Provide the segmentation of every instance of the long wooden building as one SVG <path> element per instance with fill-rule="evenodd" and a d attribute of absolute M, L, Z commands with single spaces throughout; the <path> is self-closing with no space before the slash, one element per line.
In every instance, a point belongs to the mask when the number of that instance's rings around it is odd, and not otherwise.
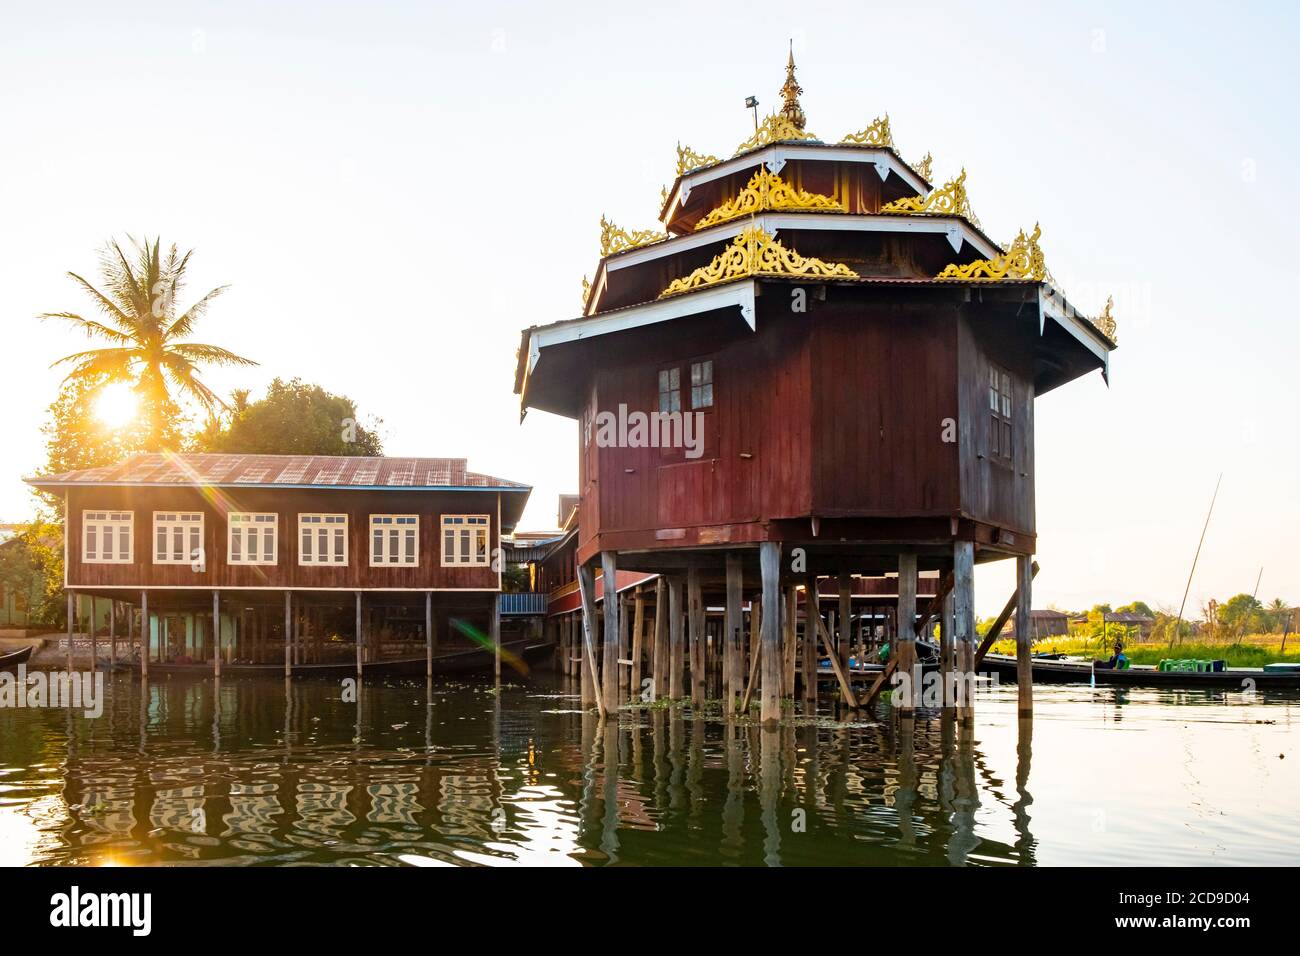
<path fill-rule="evenodd" d="M 680 697 L 684 668 L 701 669 L 702 605 L 726 605 L 725 696 L 734 701 L 746 683 L 740 650 L 742 603 L 761 605 L 762 720 L 774 721 L 791 689 L 781 675 L 800 596 L 830 577 L 842 594 L 852 594 L 855 578 L 897 577 L 896 667 L 912 672 L 917 626 L 939 619 L 949 671 L 973 670 L 976 653 L 973 564 L 1008 559 L 1018 562 L 1018 606 L 1028 613 L 1035 544 L 1034 398 L 1097 369 L 1108 376 L 1115 326 L 1108 313 L 1091 320 L 1069 303 L 1047 271 L 1036 225 L 1003 247 L 986 236 L 971 208 L 964 170 L 937 187 L 930 182 L 931 159 L 908 163 L 895 146 L 887 116 L 837 140 L 823 141 L 807 129 L 791 57 L 780 108 L 726 158 L 678 147 L 677 177 L 661 198 L 661 230 L 626 230 L 602 220 L 601 257 L 578 316 L 523 330 L 515 382 L 523 413 L 540 408 L 578 421 L 579 505 L 575 556 L 580 580 L 592 591 L 597 563 L 612 587 L 619 569 L 666 575 L 670 654 L 659 692 Z M 591 673 L 599 671 L 603 708 L 617 705 L 617 640 L 601 640 L 590 593 L 584 641 Z M 801 667 L 809 674 L 823 652 L 842 665 L 844 643 L 813 615 L 802 630 Z M 931 606 L 916 606 L 920 571 L 942 578 Z M 603 633 L 619 634 L 618 602 L 605 601 Z M 1027 661 L 1021 708 L 1030 707 Z"/>
<path fill-rule="evenodd" d="M 196 454 L 139 454 L 115 465 L 29 478 L 32 486 L 62 495 L 65 520 L 65 575 L 71 635 L 77 594 L 141 608 L 142 667 L 204 663 L 217 669 L 283 665 L 285 671 L 351 663 L 359 673 L 365 664 L 408 659 L 421 671 L 439 652 L 492 644 L 498 632 L 502 572 L 501 539 L 515 527 L 531 490 L 526 485 L 468 471 L 465 459 Z"/>

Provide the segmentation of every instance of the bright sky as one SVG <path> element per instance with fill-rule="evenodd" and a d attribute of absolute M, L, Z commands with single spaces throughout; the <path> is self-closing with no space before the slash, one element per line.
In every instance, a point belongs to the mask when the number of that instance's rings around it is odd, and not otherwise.
<path fill-rule="evenodd" d="M 724 155 L 753 129 L 742 98 L 755 93 L 766 110 L 778 103 L 788 37 L 793 37 L 810 131 L 835 139 L 887 111 L 903 155 L 934 154 L 936 180 L 966 168 L 972 201 L 989 234 L 1002 240 L 1039 220 L 1049 267 L 1078 307 L 1095 313 L 1113 292 L 1120 339 L 1109 390 L 1096 373 L 1037 402 L 1039 563 L 1034 605 L 1074 607 L 1136 599 L 1177 607 L 1217 474 L 1224 482 L 1188 606 L 1252 589 L 1262 566 L 1261 598 L 1300 603 L 1300 438 L 1296 430 L 1299 327 L 1285 285 L 1295 277 L 1294 222 L 1300 203 L 1295 95 L 1300 19 L 1293 4 L 1063 3 L 1000 17 L 985 3 L 568 4 L 566 13 L 538 4 L 164 2 L 11 5 L 0 17 L 0 308 L 6 334 L 0 393 L 9 423 L 0 478 L 0 519 L 23 519 L 34 505 L 20 479 L 44 460 L 38 426 L 62 376 L 47 363 L 87 344 L 64 327 L 35 321 L 41 311 L 90 309 L 63 272 L 94 273 L 97 248 L 111 235 L 155 233 L 194 250 L 190 294 L 232 283 L 195 335 L 259 360 L 260 368 L 209 374 L 219 392 L 296 375 L 353 397 L 363 412 L 382 416 L 388 453 L 467 456 L 472 468 L 535 485 L 526 525 L 553 527 L 557 493 L 576 490 L 576 425 L 536 412 L 521 427 L 511 381 L 520 328 L 576 316 L 582 275 L 594 271 L 601 213 L 628 227 L 653 227 L 661 185 L 672 181 L 676 142 Z M 976 599 L 980 615 L 995 613 L 1010 592 L 1010 570 L 981 568 Z"/>

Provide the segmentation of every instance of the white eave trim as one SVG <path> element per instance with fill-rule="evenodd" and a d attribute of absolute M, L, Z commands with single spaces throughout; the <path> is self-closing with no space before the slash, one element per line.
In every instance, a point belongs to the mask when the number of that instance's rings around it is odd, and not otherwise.
<path fill-rule="evenodd" d="M 686 293 L 609 313 L 605 315 L 571 320 L 530 332 L 527 377 L 531 377 L 537 366 L 543 349 L 553 346 L 672 320 L 686 316 L 734 306 L 739 308 L 741 316 L 752 331 L 756 326 L 755 300 L 756 296 L 756 280 L 745 279 L 718 286 Z"/>
<path fill-rule="evenodd" d="M 1088 321 L 1060 294 L 1044 284 L 1039 288 L 1040 334 L 1042 333 L 1046 319 L 1050 318 L 1075 338 L 1098 359 L 1102 367 L 1103 378 L 1109 385 L 1109 360 L 1110 350 L 1083 324 Z"/>
<path fill-rule="evenodd" d="M 668 208 L 668 216 L 686 202 L 693 188 L 745 169 L 764 164 L 774 173 L 779 173 L 788 159 L 871 164 L 883 182 L 891 175 L 895 173 L 919 194 L 929 193 L 928 185 L 889 148 L 780 143 L 771 145 L 722 162 L 715 165 L 684 174 L 679 180 Z"/>

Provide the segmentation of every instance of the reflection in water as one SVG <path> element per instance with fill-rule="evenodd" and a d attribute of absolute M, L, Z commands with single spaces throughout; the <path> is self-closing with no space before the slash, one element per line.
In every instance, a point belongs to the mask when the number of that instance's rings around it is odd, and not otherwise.
<path fill-rule="evenodd" d="M 605 864 L 791 865 L 826 864 L 1028 865 L 1070 862 L 1287 862 L 1300 846 L 1300 828 L 1284 804 L 1300 780 L 1296 760 L 1281 760 L 1297 708 L 1294 696 L 1249 702 L 1229 694 L 1039 687 L 1037 724 L 1016 718 L 1015 689 L 983 702 L 975 728 L 958 724 L 948 712 L 875 720 L 796 720 L 771 731 L 674 706 L 625 711 L 607 722 L 577 710 L 577 688 L 542 676 L 530 686 L 434 681 L 372 681 L 356 689 L 306 681 L 175 679 L 146 684 L 118 675 L 100 721 L 67 711 L 0 710 L 0 863 L 138 863 Z"/>

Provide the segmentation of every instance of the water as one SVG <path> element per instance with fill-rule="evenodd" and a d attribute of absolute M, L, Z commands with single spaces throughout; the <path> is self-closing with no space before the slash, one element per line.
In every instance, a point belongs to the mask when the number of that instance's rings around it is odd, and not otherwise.
<path fill-rule="evenodd" d="M 1016 716 L 1014 686 L 980 700 L 973 731 L 935 717 L 912 724 L 797 720 L 773 734 L 674 708 L 627 712 L 603 725 L 578 710 L 572 687 L 545 674 L 495 693 L 491 683 L 372 681 L 364 686 L 359 707 L 343 701 L 337 684 L 269 679 L 223 680 L 175 678 L 150 684 L 145 702 L 138 681 L 122 674 L 110 681 L 103 717 L 93 720 L 61 710 L 0 710 L 0 864 L 369 864 L 392 865 L 824 864 L 955 865 L 1295 864 L 1300 853 L 1295 794 L 1300 791 L 1300 755 L 1292 745 L 1300 695 L 1272 695 L 1249 702 L 1234 694 L 1039 685 L 1032 733 L 1026 738 Z"/>

